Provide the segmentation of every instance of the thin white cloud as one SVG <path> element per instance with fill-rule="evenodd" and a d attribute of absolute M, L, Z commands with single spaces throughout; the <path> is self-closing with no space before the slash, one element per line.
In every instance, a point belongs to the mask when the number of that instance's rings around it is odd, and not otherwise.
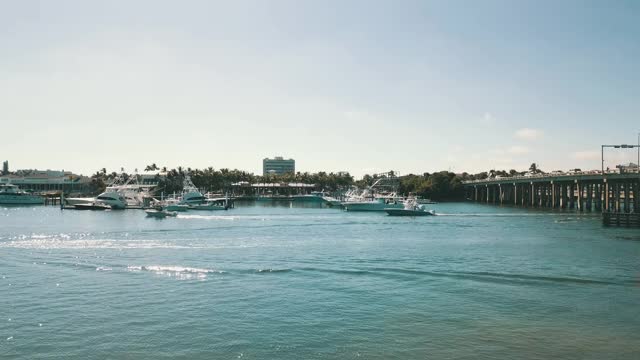
<path fill-rule="evenodd" d="M 515 132 L 515 137 L 520 139 L 527 140 L 535 140 L 541 138 L 543 135 L 543 131 L 542 131 L 538 129 L 527 128 L 523 128 L 518 130 Z"/>

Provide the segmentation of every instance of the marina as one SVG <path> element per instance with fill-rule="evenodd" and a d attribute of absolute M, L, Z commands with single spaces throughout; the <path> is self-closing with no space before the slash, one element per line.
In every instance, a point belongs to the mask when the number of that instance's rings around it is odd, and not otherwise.
<path fill-rule="evenodd" d="M 0 109 L 0 360 L 548 360 L 640 360 L 640 79 L 640 1 L 293 1 L 63 1 L 4 1 L 1 8 Z"/>
<path fill-rule="evenodd" d="M 384 358 L 401 341 L 400 358 L 420 358 L 425 350 L 425 338 L 430 338 L 429 355 L 444 359 L 463 342 L 471 357 L 492 357 L 496 348 L 487 348 L 487 342 L 495 343 L 505 358 L 531 359 L 568 357 L 566 339 L 572 339 L 570 348 L 588 352 L 595 357 L 629 359 L 640 350 L 640 320 L 637 315 L 639 238 L 636 230 L 622 227 L 603 228 L 599 217 L 586 212 L 547 212 L 536 209 L 489 206 L 472 203 L 439 203 L 436 217 L 392 217 L 383 212 L 345 212 L 323 207 L 303 208 L 257 203 L 227 211 L 181 213 L 155 221 L 140 210 L 106 211 L 61 211 L 53 206 L 0 207 L 0 286 L 4 290 L 0 299 L 0 354 L 8 358 L 29 359 L 51 349 L 91 360 L 122 354 L 137 354 L 136 359 L 156 359 L 179 351 L 189 358 L 224 358 L 229 357 L 294 359 L 307 358 Z M 529 336 L 535 336 L 538 347 L 531 348 Z M 109 338 L 109 348 L 94 346 Z"/>

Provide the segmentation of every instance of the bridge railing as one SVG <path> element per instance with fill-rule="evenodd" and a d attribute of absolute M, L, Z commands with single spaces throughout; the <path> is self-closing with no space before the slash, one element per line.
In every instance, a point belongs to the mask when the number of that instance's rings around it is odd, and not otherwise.
<path fill-rule="evenodd" d="M 579 176 L 598 175 L 602 175 L 603 172 L 599 170 L 593 170 L 589 171 L 585 171 L 566 173 L 546 173 L 526 175 L 508 176 L 489 178 L 463 181 L 463 184 L 483 183 L 488 182 L 497 182 L 504 181 L 517 180 L 538 179 L 545 178 L 574 177 Z M 620 175 L 621 173 L 616 170 L 611 170 L 607 171 L 604 171 L 604 175 Z M 631 170 L 627 170 L 621 174 L 638 173 L 638 169 L 629 169 Z"/>

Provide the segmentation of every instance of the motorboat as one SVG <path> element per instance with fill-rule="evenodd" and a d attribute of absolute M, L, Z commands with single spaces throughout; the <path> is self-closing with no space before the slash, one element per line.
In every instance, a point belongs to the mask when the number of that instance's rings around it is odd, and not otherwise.
<path fill-rule="evenodd" d="M 95 202 L 91 203 L 81 203 L 74 205 L 74 209 L 79 210 L 110 210 L 113 208 L 112 207 L 104 203 L 100 202 Z"/>
<path fill-rule="evenodd" d="M 32 205 L 44 204 L 44 198 L 40 196 L 21 190 L 18 186 L 11 184 L 2 184 L 0 187 L 0 204 Z"/>
<path fill-rule="evenodd" d="M 390 216 L 409 216 L 413 217 L 418 216 L 431 216 L 436 215 L 435 211 L 431 210 L 427 210 L 422 204 L 418 204 L 417 200 L 414 198 L 410 198 L 405 201 L 402 209 L 394 208 L 385 208 L 384 211 Z"/>
<path fill-rule="evenodd" d="M 111 209 L 123 209 L 127 208 L 127 202 L 125 198 L 119 192 L 112 190 L 107 190 L 96 197 L 95 203 L 100 203 L 108 205 Z M 76 207 L 83 204 L 77 204 Z"/>
<path fill-rule="evenodd" d="M 177 216 L 177 212 L 173 211 L 164 210 L 161 208 L 156 208 L 152 209 L 146 209 L 145 212 L 147 217 L 160 218 L 172 217 L 176 217 Z"/>

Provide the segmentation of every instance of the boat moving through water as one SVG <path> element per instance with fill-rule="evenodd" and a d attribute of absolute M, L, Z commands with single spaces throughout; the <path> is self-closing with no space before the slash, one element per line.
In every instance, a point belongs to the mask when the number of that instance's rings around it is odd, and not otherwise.
<path fill-rule="evenodd" d="M 169 211 L 160 209 L 149 209 L 145 210 L 147 217 L 159 218 L 174 217 L 178 216 L 177 215 L 177 212 L 173 211 Z"/>
<path fill-rule="evenodd" d="M 402 209 L 394 208 L 385 208 L 384 211 L 390 216 L 409 216 L 413 217 L 418 216 L 432 216 L 436 215 L 435 210 L 427 210 L 424 205 L 418 204 L 416 199 L 412 198 L 406 200 Z"/>

